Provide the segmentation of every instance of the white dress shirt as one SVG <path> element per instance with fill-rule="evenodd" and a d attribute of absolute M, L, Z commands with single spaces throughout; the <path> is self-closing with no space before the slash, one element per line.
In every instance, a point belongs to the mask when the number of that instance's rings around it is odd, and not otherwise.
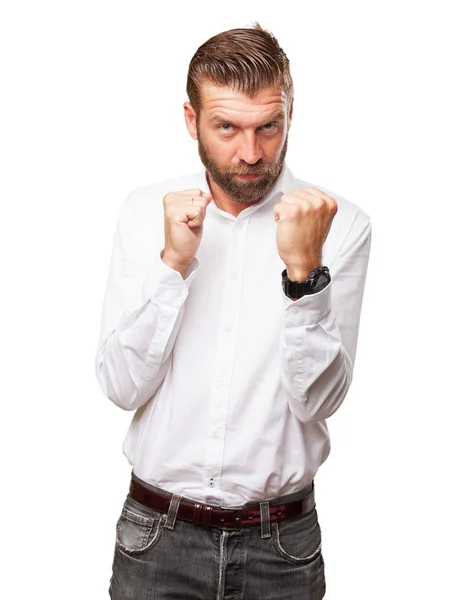
<path fill-rule="evenodd" d="M 359 322 L 371 242 L 371 219 L 359 206 L 321 187 L 296 178 L 285 163 L 281 176 L 263 200 L 242 210 L 237 217 L 219 209 L 213 199 L 207 209 L 200 246 L 184 278 L 160 259 L 164 246 L 163 198 L 166 193 L 194 188 L 209 192 L 204 168 L 197 173 L 135 189 L 121 205 L 103 308 L 96 362 L 97 379 L 106 397 L 124 410 L 135 411 L 123 443 L 123 452 L 136 475 L 149 483 L 194 500 L 231 508 L 247 502 L 271 499 L 307 487 L 331 451 L 326 421 L 342 404 L 351 383 L 357 345 Z M 273 208 L 283 194 L 315 185 L 336 199 L 339 206 L 323 248 L 322 263 L 329 267 L 332 280 L 323 291 L 293 301 L 284 294 L 280 277 L 286 266 L 278 256 Z"/>

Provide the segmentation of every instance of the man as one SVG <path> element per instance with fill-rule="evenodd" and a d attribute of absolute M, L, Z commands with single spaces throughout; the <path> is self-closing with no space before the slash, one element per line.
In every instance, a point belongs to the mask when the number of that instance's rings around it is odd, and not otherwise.
<path fill-rule="evenodd" d="M 96 367 L 99 383 L 106 396 L 124 410 L 136 410 L 122 448 L 132 468 L 130 488 L 117 523 L 115 549 L 109 593 L 113 599 L 192 598 L 296 599 L 322 599 L 326 589 L 320 530 L 314 496 L 314 475 L 331 450 L 326 422 L 344 400 L 352 379 L 371 236 L 370 217 L 355 204 L 295 177 L 284 161 L 293 111 L 293 87 L 287 58 L 274 37 L 257 24 L 252 28 L 230 30 L 211 38 L 197 50 L 189 66 L 184 119 L 205 167 L 198 173 L 136 189 L 123 203 L 117 227 L 104 305 Z"/>

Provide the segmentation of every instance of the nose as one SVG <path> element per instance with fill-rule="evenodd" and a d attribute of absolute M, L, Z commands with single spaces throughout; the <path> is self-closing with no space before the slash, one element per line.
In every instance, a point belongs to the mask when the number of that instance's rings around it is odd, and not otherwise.
<path fill-rule="evenodd" d="M 238 158 L 249 164 L 254 164 L 260 160 L 263 155 L 256 133 L 252 131 L 248 131 L 244 133 L 244 134 L 241 146 L 238 153 Z"/>

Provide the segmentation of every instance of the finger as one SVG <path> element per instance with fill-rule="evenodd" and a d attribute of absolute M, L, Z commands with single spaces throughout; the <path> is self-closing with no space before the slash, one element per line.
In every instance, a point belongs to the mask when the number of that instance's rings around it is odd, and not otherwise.
<path fill-rule="evenodd" d="M 310 189 L 305 190 L 297 190 L 296 194 L 299 199 L 306 201 L 310 204 L 311 202 L 315 206 L 319 206 L 323 204 L 327 204 L 330 200 L 329 198 L 323 195 L 320 195 L 310 190 Z"/>
<path fill-rule="evenodd" d="M 277 221 L 279 220 L 282 206 L 282 204 L 281 202 L 274 204 L 273 210 L 274 220 Z"/>
<path fill-rule="evenodd" d="M 203 195 L 193 196 L 188 198 L 184 198 L 184 203 L 188 202 L 193 205 L 197 204 L 199 206 L 203 206 L 203 207 L 207 206 L 212 199 L 212 198 L 211 194 L 206 194 L 202 192 Z"/>
<path fill-rule="evenodd" d="M 181 221 L 185 222 L 188 226 L 192 227 L 196 227 L 200 225 L 203 221 L 204 216 L 203 213 L 203 208 L 199 205 L 195 205 L 188 204 L 184 212 L 180 217 Z"/>
<path fill-rule="evenodd" d="M 298 196 L 294 193 L 290 193 L 288 194 L 284 194 L 281 198 L 281 202 L 289 203 L 293 204 L 297 202 L 298 200 Z"/>
<path fill-rule="evenodd" d="M 312 186 L 305 189 L 315 195 L 320 197 L 326 200 L 332 200 L 334 199 L 325 192 L 317 187 Z"/>
<path fill-rule="evenodd" d="M 186 222 L 188 226 L 192 227 L 192 228 L 200 226 L 203 222 L 206 216 L 206 208 L 210 200 L 202 196 L 194 196 L 188 200 L 188 204 L 185 209 L 185 215 L 187 218 Z"/>
<path fill-rule="evenodd" d="M 296 188 L 291 192 L 283 195 L 281 200 L 289 202 L 294 202 L 300 199 L 311 199 L 311 197 L 317 197 L 317 195 L 310 191 L 305 189 Z"/>
<path fill-rule="evenodd" d="M 296 196 L 306 201 L 311 204 L 316 208 L 325 207 L 330 210 L 336 213 L 338 209 L 338 204 L 334 198 L 323 193 L 319 195 L 312 191 L 318 188 L 308 188 L 305 190 L 297 190 L 295 193 Z"/>
<path fill-rule="evenodd" d="M 178 193 L 181 195 L 185 196 L 189 196 L 190 198 L 198 196 L 210 201 L 212 200 L 212 194 L 209 192 L 204 192 L 201 190 L 197 188 L 193 188 L 193 189 L 184 190 Z"/>
<path fill-rule="evenodd" d="M 328 209 L 329 210 L 336 214 L 338 210 L 338 204 L 337 200 L 333 197 L 328 195 L 324 192 L 315 188 L 309 188 L 305 191 L 312 193 L 312 198 L 317 199 L 315 198 L 320 198 L 320 201 L 325 203 Z M 316 194 L 314 190 L 319 190 L 317 191 L 321 193 Z"/>
<path fill-rule="evenodd" d="M 183 190 L 179 192 L 177 192 L 181 195 L 199 196 L 203 193 L 202 192 L 199 188 L 190 188 L 192 189 Z"/>
<path fill-rule="evenodd" d="M 207 200 L 207 206 L 213 199 L 213 197 L 211 193 L 207 192 L 202 192 L 203 197 Z"/>
<path fill-rule="evenodd" d="M 183 192 L 180 192 L 179 195 L 182 198 L 191 200 L 192 198 L 202 200 L 207 200 L 211 201 L 213 195 L 209 192 L 204 192 L 197 189 L 196 189 L 189 193 L 188 190 Z"/>
<path fill-rule="evenodd" d="M 286 198 L 286 200 L 280 202 L 274 205 L 274 210 L 273 210 L 275 222 L 283 218 L 289 218 L 294 217 L 310 208 L 310 203 L 311 202 L 307 203 L 300 199 L 296 198 Z"/>
<path fill-rule="evenodd" d="M 292 194 L 287 194 L 282 197 L 281 200 L 283 204 L 292 205 L 305 210 L 309 209 L 311 204 L 310 196 L 308 197 L 302 194 L 294 193 Z"/>
<path fill-rule="evenodd" d="M 205 208 L 200 207 L 195 207 L 196 211 L 186 211 L 187 220 L 185 221 L 187 226 L 194 228 L 202 226 L 205 218 L 206 212 Z"/>

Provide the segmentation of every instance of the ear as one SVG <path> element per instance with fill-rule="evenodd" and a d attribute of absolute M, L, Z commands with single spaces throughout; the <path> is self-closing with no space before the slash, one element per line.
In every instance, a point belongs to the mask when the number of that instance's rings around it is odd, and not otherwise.
<path fill-rule="evenodd" d="M 294 98 L 293 96 L 290 101 L 289 112 L 289 123 L 291 123 L 292 118 L 293 114 L 293 110 Z"/>
<path fill-rule="evenodd" d="M 198 140 L 196 117 L 196 113 L 193 107 L 190 102 L 185 102 L 183 106 L 184 106 L 184 115 L 187 128 L 190 135 L 194 140 Z"/>

